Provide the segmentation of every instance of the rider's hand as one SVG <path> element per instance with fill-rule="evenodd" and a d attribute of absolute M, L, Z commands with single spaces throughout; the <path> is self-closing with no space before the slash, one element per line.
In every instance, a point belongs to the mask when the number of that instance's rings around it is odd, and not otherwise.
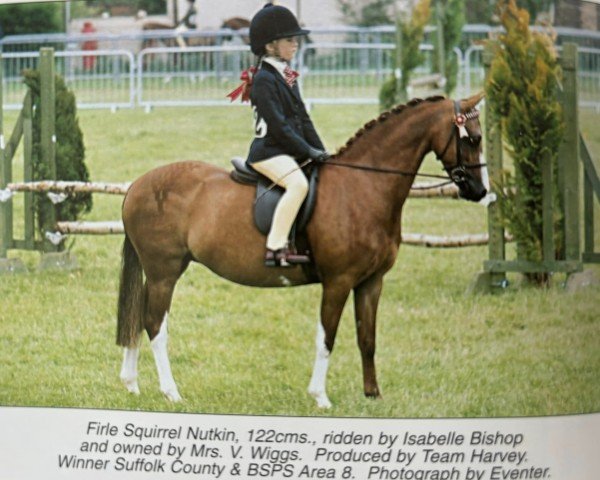
<path fill-rule="evenodd" d="M 330 158 L 330 154 L 326 151 L 321 149 L 311 148 L 309 152 L 309 155 L 310 159 L 319 162 L 323 162 Z"/>

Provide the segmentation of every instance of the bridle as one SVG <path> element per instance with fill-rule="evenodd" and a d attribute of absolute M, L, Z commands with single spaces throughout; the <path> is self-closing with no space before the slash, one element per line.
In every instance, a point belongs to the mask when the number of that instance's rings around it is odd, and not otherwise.
<path fill-rule="evenodd" d="M 447 172 L 448 176 L 428 174 L 376 167 L 365 165 L 350 164 L 336 161 L 332 159 L 322 160 L 313 160 L 313 162 L 328 165 L 338 166 L 372 172 L 398 175 L 414 177 L 418 176 L 438 179 L 449 180 L 459 186 L 467 181 L 467 169 L 472 169 L 485 167 L 486 163 L 481 163 L 470 165 L 465 165 L 461 153 L 461 142 L 468 141 L 472 144 L 476 144 L 465 127 L 466 121 L 478 118 L 480 113 L 477 109 L 473 109 L 464 114 L 460 112 L 460 101 L 454 101 L 454 112 L 453 121 L 455 128 L 452 129 L 450 136 L 441 154 L 436 154 L 436 158 L 443 163 L 443 158 L 447 152 L 454 138 L 456 141 L 456 163 L 451 167 L 444 166 L 444 170 Z"/>
<path fill-rule="evenodd" d="M 473 145 L 476 143 L 470 135 L 465 126 L 468 120 L 477 119 L 480 114 L 479 110 L 473 109 L 465 113 L 461 113 L 460 108 L 460 103 L 457 99 L 454 103 L 454 113 L 453 122 L 456 128 L 452 129 L 450 136 L 444 148 L 440 154 L 435 157 L 443 163 L 443 158 L 447 152 L 454 138 L 456 141 L 456 163 L 452 166 L 443 166 L 452 181 L 459 186 L 467 181 L 467 169 L 473 169 L 485 167 L 486 163 L 480 163 L 469 165 L 464 164 L 461 152 L 461 143 L 467 141 Z"/>

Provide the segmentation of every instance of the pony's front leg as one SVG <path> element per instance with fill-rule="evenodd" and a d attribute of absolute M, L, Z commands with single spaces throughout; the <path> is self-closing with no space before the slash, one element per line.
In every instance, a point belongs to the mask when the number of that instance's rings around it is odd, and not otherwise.
<path fill-rule="evenodd" d="M 337 331 L 343 308 L 349 294 L 350 288 L 332 287 L 328 287 L 324 285 L 321 309 L 321 318 L 317 325 L 316 346 L 316 355 L 311 379 L 309 384 L 308 391 L 315 399 L 319 408 L 331 408 L 331 403 L 326 392 L 326 380 L 330 355 L 333 348 Z"/>
<path fill-rule="evenodd" d="M 357 333 L 357 339 L 362 358 L 364 393 L 368 397 L 380 398 L 380 392 L 377 381 L 374 357 L 376 345 L 376 319 L 378 303 L 382 289 L 383 279 L 381 275 L 374 275 L 363 282 L 354 289 L 355 317 Z"/>
<path fill-rule="evenodd" d="M 124 352 L 122 366 L 120 374 L 120 378 L 123 383 L 129 392 L 138 395 L 140 392 L 137 380 L 138 374 L 137 368 L 139 355 L 139 337 L 134 343 L 135 347 L 125 347 Z"/>

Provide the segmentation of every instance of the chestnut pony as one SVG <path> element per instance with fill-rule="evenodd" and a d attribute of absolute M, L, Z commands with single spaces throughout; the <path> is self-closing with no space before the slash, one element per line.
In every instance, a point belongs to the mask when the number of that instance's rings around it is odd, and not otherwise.
<path fill-rule="evenodd" d="M 399 106 L 369 122 L 329 161 L 321 166 L 318 194 L 314 213 L 306 231 L 314 261 L 316 275 L 309 275 L 299 266 L 286 269 L 265 267 L 263 263 L 265 239 L 253 225 L 252 210 L 255 187 L 235 183 L 223 168 L 200 162 L 181 162 L 159 167 L 143 175 L 132 184 L 124 200 L 122 214 L 126 234 L 124 243 L 118 312 L 117 344 L 125 347 L 120 377 L 130 392 L 138 393 L 137 366 L 140 339 L 143 329 L 149 335 L 162 391 L 173 402 L 181 399 L 171 372 L 167 350 L 167 320 L 175 284 L 192 261 L 201 263 L 222 277 L 240 284 L 259 287 L 295 286 L 318 282 L 322 284 L 321 306 L 316 338 L 316 357 L 308 391 L 322 408 L 331 405 L 326 393 L 326 374 L 341 314 L 349 294 L 353 290 L 358 343 L 361 353 L 365 396 L 380 396 L 374 362 L 377 308 L 385 274 L 394 264 L 401 240 L 401 212 L 415 176 L 426 154 L 433 150 L 464 198 L 477 202 L 487 194 L 482 180 L 481 147 L 481 129 L 476 108 L 482 94 L 458 102 L 440 97 L 412 100 L 406 105 Z"/>

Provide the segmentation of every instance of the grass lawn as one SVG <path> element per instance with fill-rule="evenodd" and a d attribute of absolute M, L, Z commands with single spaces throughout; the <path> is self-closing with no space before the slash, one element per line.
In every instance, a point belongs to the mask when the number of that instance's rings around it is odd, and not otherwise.
<path fill-rule="evenodd" d="M 161 396 L 148 341 L 143 344 L 139 370 L 142 396 L 129 395 L 118 380 L 122 352 L 114 343 L 117 286 L 122 238 L 118 236 L 76 236 L 72 249 L 81 267 L 73 272 L 35 272 L 39 254 L 10 251 L 24 260 L 32 273 L 0 277 L 0 405 L 62 406 L 217 413 L 406 417 L 518 416 L 600 411 L 600 286 L 595 286 L 570 294 L 561 287 L 565 277 L 557 275 L 551 288 L 542 291 L 522 284 L 519 276 L 510 276 L 511 286 L 499 295 L 472 296 L 464 293 L 486 258 L 486 247 L 440 250 L 403 246 L 396 264 L 387 276 L 379 311 L 377 360 L 383 399 L 375 401 L 363 398 L 360 365 L 350 301 L 342 320 L 329 374 L 329 395 L 335 407 L 325 412 L 318 410 L 306 391 L 311 372 L 320 287 L 266 290 L 238 286 L 218 278 L 202 266 L 192 266 L 178 284 L 170 317 L 170 351 L 174 375 L 185 401 L 172 405 Z M 245 156 L 252 133 L 252 119 L 249 107 L 157 109 L 146 115 L 141 109 L 117 111 L 83 111 L 79 113 L 92 178 L 98 181 L 127 182 L 153 167 L 178 160 L 197 159 L 227 166 L 231 156 Z M 404 210 L 404 231 L 438 234 L 480 233 L 486 230 L 485 208 L 462 201 L 409 199 Z M 377 113 L 375 106 L 316 106 L 312 116 L 329 149 L 334 150 Z M 95 195 L 93 210 L 85 220 L 118 220 L 122 197 Z M 600 137 L 596 113 L 582 112 L 582 128 L 597 159 L 600 155 Z M 428 158 L 424 169 L 439 173 L 439 165 Z M 5 122 L 7 132 L 15 119 L 11 112 Z"/>

